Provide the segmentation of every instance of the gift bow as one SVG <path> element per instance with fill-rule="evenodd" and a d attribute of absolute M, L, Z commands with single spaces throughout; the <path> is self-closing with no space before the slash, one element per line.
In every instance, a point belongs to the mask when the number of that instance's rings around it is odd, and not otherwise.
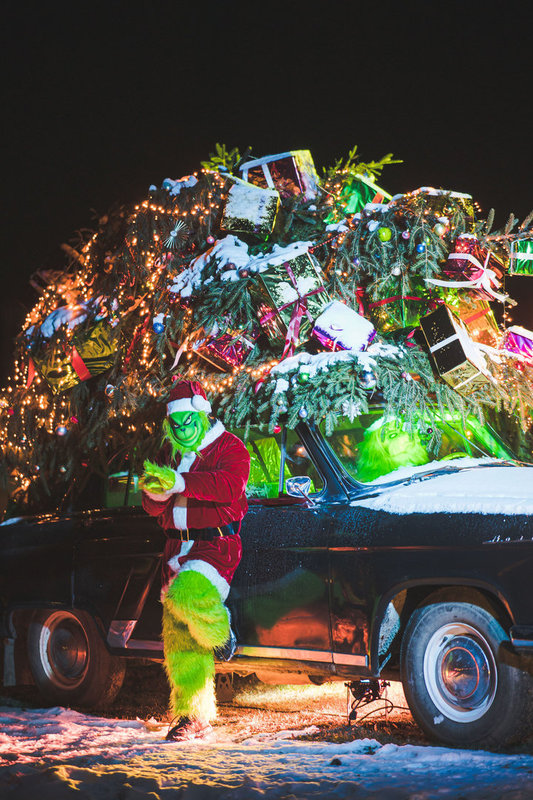
<path fill-rule="evenodd" d="M 488 267 L 491 253 L 489 249 L 483 264 L 474 256 L 470 253 L 451 253 L 448 257 L 449 260 L 467 260 L 478 269 L 470 280 L 462 281 L 448 281 L 426 278 L 425 282 L 438 286 L 453 288 L 464 288 L 481 289 L 494 299 L 504 303 L 509 300 L 508 295 L 496 292 L 492 287 L 500 288 L 501 284 L 497 277 L 496 273 Z"/>
<path fill-rule="evenodd" d="M 307 298 L 318 293 L 325 291 L 325 287 L 321 286 L 303 295 L 300 294 L 295 276 L 288 262 L 284 262 L 284 266 L 298 296 L 295 300 L 290 301 L 264 315 L 260 320 L 261 327 L 268 322 L 282 311 L 295 304 L 287 330 L 282 359 L 292 355 L 296 346 L 298 345 L 298 337 L 302 319 L 305 314 L 312 325 L 313 319 L 307 307 Z"/>

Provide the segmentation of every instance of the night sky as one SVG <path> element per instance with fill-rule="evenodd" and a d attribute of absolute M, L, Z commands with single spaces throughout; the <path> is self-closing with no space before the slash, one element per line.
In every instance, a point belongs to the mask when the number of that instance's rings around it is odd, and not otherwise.
<path fill-rule="evenodd" d="M 357 143 L 362 159 L 370 160 L 391 152 L 405 163 L 387 168 L 380 183 L 393 194 L 427 185 L 471 193 L 485 212 L 495 206 L 499 226 L 512 210 L 521 219 L 533 208 L 531 144 L 531 4 L 524 2 L 431 2 L 375 3 L 331 0 L 317 4 L 320 14 L 303 2 L 134 2 L 53 2 L 39 4 L 3 0 L 1 44 L 4 62 L 2 76 L 4 203 L 0 258 L 3 282 L 1 295 L 1 372 L 7 369 L 12 339 L 36 297 L 27 280 L 39 268 L 62 268 L 65 262 L 59 245 L 116 203 L 142 200 L 150 184 L 193 172 L 219 141 L 243 150 L 250 144 L 256 157 L 291 149 L 310 148 L 318 168 L 329 164 Z M 520 304 L 513 320 L 533 329 L 533 278 L 509 279 L 507 287 Z"/>

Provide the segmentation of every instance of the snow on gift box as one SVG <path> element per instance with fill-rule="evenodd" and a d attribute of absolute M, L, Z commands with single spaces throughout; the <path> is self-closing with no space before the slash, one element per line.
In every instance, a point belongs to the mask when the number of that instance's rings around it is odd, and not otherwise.
<path fill-rule="evenodd" d="M 264 189 L 236 178 L 232 178 L 233 184 L 228 193 L 220 225 L 221 230 L 231 233 L 251 234 L 265 240 L 273 230 L 280 202 L 280 197 L 277 191 L 270 189 Z"/>
<path fill-rule="evenodd" d="M 316 320 L 313 329 L 313 335 L 326 348 L 334 351 L 338 349 L 360 351 L 365 349 L 375 336 L 376 332 L 371 322 L 338 300 L 334 300 L 329 303 Z"/>

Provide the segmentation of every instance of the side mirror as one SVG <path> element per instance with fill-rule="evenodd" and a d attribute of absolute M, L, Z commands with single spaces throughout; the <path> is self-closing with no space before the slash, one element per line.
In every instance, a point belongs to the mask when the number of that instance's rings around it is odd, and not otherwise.
<path fill-rule="evenodd" d="M 289 496 L 298 497 L 303 497 L 314 503 L 309 496 L 309 492 L 311 488 L 311 479 L 307 476 L 293 476 L 295 477 L 288 478 L 285 483 L 285 491 Z"/>

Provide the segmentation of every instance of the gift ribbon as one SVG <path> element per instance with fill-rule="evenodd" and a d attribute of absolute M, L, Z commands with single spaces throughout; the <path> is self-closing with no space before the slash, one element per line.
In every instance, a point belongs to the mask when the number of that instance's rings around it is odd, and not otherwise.
<path fill-rule="evenodd" d="M 413 296 L 395 295 L 370 303 L 369 306 L 371 308 L 382 306 L 389 303 L 399 300 L 409 300 L 413 301 L 426 302 L 430 305 L 437 305 L 440 301 L 430 298 L 425 298 Z"/>
<path fill-rule="evenodd" d="M 313 319 L 307 307 L 307 298 L 324 291 L 326 287 L 322 286 L 309 292 L 304 295 L 300 295 L 296 279 L 292 270 L 288 262 L 284 262 L 284 266 L 291 281 L 297 293 L 298 297 L 269 312 L 259 319 L 261 326 L 268 322 L 284 310 L 295 304 L 287 330 L 282 358 L 288 357 L 292 355 L 298 343 L 298 337 L 302 319 L 305 313 L 310 323 L 313 323 Z"/>
<path fill-rule="evenodd" d="M 426 278 L 425 281 L 433 285 L 450 288 L 463 288 L 482 289 L 494 299 L 505 303 L 508 299 L 508 295 L 502 294 L 494 291 L 492 287 L 494 285 L 497 289 L 501 285 L 494 271 L 488 267 L 491 251 L 488 251 L 483 265 L 475 256 L 470 253 L 450 253 L 447 260 L 464 260 L 468 261 L 478 269 L 470 280 L 462 281 L 448 281 Z"/>
<path fill-rule="evenodd" d="M 71 363 L 74 370 L 81 381 L 88 380 L 91 376 L 90 372 L 75 346 L 73 346 L 71 354 Z"/>
<path fill-rule="evenodd" d="M 29 358 L 28 366 L 28 370 L 26 384 L 26 388 L 30 387 L 34 379 L 36 373 L 35 366 L 33 359 Z"/>

